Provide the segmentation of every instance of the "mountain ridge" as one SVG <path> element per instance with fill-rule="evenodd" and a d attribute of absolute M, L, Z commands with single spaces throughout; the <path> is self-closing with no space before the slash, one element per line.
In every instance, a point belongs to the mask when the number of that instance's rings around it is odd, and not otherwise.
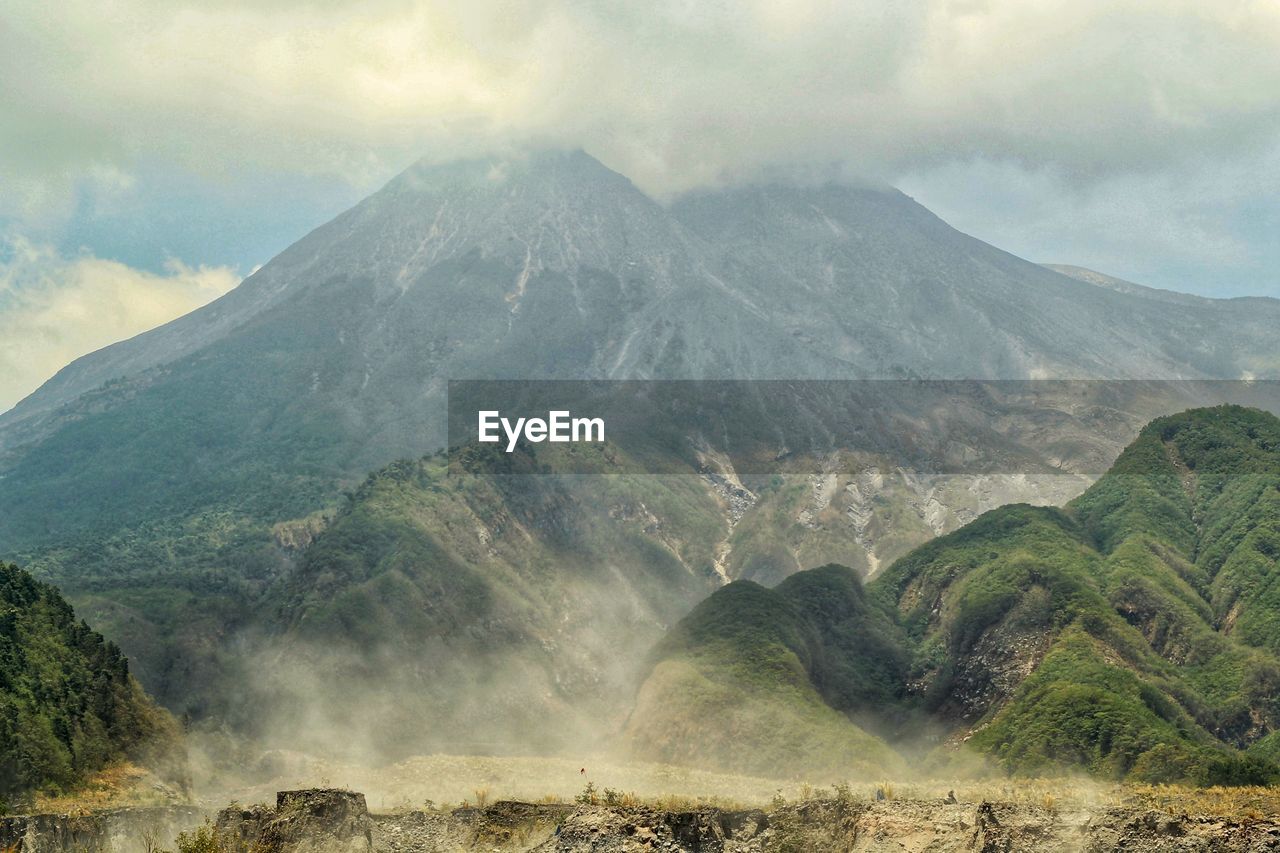
<path fill-rule="evenodd" d="M 1215 310 L 1205 314 L 1071 280 L 961 234 L 897 191 L 845 186 L 753 187 L 691 195 L 665 207 L 581 152 L 412 168 L 364 201 L 304 237 L 221 299 L 162 328 L 78 361 L 0 420 L 0 549 L 60 586 L 125 645 L 153 692 L 198 714 L 211 697 L 194 693 L 215 678 L 285 579 L 307 571 L 305 548 L 280 531 L 326 527 L 370 475 L 439 449 L 446 440 L 444 400 L 448 380 L 460 378 L 796 378 L 1242 375 L 1279 373 L 1267 310 L 1245 322 Z M 681 564 L 698 575 L 680 606 L 692 606 L 703 581 L 744 576 L 769 581 L 840 556 L 860 566 L 874 551 L 887 558 L 996 501 L 1068 496 L 1036 484 L 979 482 L 944 489 L 905 473 L 841 486 L 840 503 L 814 483 L 732 485 L 738 474 L 687 468 L 698 490 L 693 517 L 711 531 L 707 554 Z M 1143 391 L 1119 387 L 1077 417 L 1075 399 L 1064 402 L 1066 431 L 1103 430 L 1090 453 L 1111 454 L 1151 411 Z M 680 519 L 635 507 L 643 496 L 613 507 L 653 521 L 625 545 L 621 565 L 672 552 L 661 531 Z M 421 528 L 397 526 L 405 548 L 422 546 Z M 454 531 L 448 545 L 471 553 L 473 530 Z M 537 548 L 552 548 L 554 531 L 534 529 Z M 494 502 L 518 509 L 521 497 L 499 492 Z M 1050 435 L 1060 427 L 1040 423 L 1029 432 Z M 667 601 L 659 621 L 679 615 Z M 986 411 L 1013 417 L 998 401 Z M 573 521 L 594 525 L 594 509 Z"/>
<path fill-rule="evenodd" d="M 1111 470 L 1063 509 L 1010 504 L 917 548 L 868 583 L 864 598 L 879 608 L 877 618 L 903 634 L 898 650 L 908 659 L 871 708 L 871 721 L 892 745 L 916 752 L 928 743 L 932 767 L 962 766 L 971 751 L 1010 773 L 1026 775 L 1081 770 L 1106 778 L 1206 784 L 1262 784 L 1280 777 L 1275 764 L 1280 727 L 1280 604 L 1271 591 L 1279 577 L 1280 419 L 1258 410 L 1222 405 L 1155 419 L 1124 451 Z M 714 741 L 706 715 L 691 696 L 667 684 L 662 669 L 682 657 L 680 636 L 701 636 L 703 677 L 739 690 L 751 683 L 750 652 L 732 638 L 753 635 L 797 606 L 733 607 L 732 583 L 696 609 L 657 647 L 652 671 L 638 692 L 637 708 L 660 709 L 656 731 L 635 725 L 631 742 L 641 755 L 666 755 L 662 732 L 679 731 L 688 742 Z M 865 651 L 842 649 L 847 666 L 866 667 Z M 792 585 L 812 572 L 801 572 L 784 582 Z M 846 582 L 857 584 L 856 574 L 845 568 Z M 775 689 L 774 702 L 793 704 Z"/>
<path fill-rule="evenodd" d="M 443 383 L 450 378 L 763 378 L 1135 376 L 1264 376 L 1279 370 L 1266 337 L 1250 335 L 1267 324 L 1266 310 L 1246 322 L 1184 316 L 1182 307 L 1106 291 L 1045 270 L 958 233 L 900 193 L 830 185 L 806 188 L 753 187 L 687 196 L 665 209 L 587 155 L 548 154 L 513 166 L 482 161 L 410 169 L 367 200 L 307 235 L 219 300 L 165 326 L 78 360 L 0 418 L 0 474 L 19 485 L 0 525 L 0 546 L 14 553 L 79 533 L 86 523 L 39 499 L 40 481 L 56 478 L 92 497 L 112 481 L 138 484 L 137 496 L 92 508 L 105 521 L 118 516 L 126 527 L 175 499 L 173 482 L 194 477 L 201 483 L 182 502 L 226 505 L 214 477 L 229 482 L 260 468 L 280 489 L 331 493 L 395 458 L 420 456 L 443 445 Z M 90 431 L 114 447 L 137 447 L 132 469 L 99 459 L 67 464 L 67 448 L 85 444 Z M 272 521 L 320 508 L 282 495 L 269 499 L 292 507 Z M 149 425 L 168 420 L 176 429 L 154 433 Z M 236 433 L 240 447 L 229 446 L 219 433 Z M 27 504 L 42 505 L 42 518 L 31 518 Z M 120 513 L 141 500 L 146 513 Z M 1131 317 L 1122 333 L 1115 319 Z"/>
<path fill-rule="evenodd" d="M 132 372 L 143 371 L 190 353 L 251 313 L 269 306 L 288 286 L 281 278 L 287 270 L 308 267 L 308 253 L 322 238 L 336 243 L 349 236 L 361 217 L 369 215 L 389 199 L 402 195 L 463 189 L 474 193 L 477 187 L 491 189 L 508 180 L 508 171 L 536 171 L 536 167 L 550 163 L 552 173 L 580 177 L 583 173 L 592 174 L 600 182 L 624 188 L 639 208 L 664 209 L 625 179 L 580 150 L 561 154 L 543 152 L 524 158 L 472 160 L 456 165 L 415 164 L 360 204 L 316 228 L 244 280 L 241 286 L 206 306 L 162 326 L 77 359 L 31 395 L 0 416 L 0 430 L 17 421 L 46 411 L 80 393 L 92 392 L 107 381 Z M 692 191 L 667 206 L 685 224 L 697 219 L 698 209 L 710 199 L 730 199 L 782 193 L 824 193 L 839 185 L 831 184 L 802 188 L 762 183 L 715 192 Z M 877 195 L 898 198 L 919 216 L 945 226 L 937 217 L 898 191 L 849 186 L 843 191 L 870 197 Z M 1118 292 L 1165 297 L 1174 291 L 1161 291 L 1126 282 L 1110 287 Z M 1098 273 L 1072 275 L 1066 271 L 1084 269 L 1062 265 L 1039 265 L 1068 279 L 1097 282 Z M 818 212 L 826 227 L 842 230 L 842 226 Z M 1219 302 L 1183 294 L 1179 296 L 1202 303 Z M 579 168 L 557 168 L 567 163 Z M 1038 266 L 1018 259 L 1023 266 Z M 981 241 L 959 235 L 976 244 Z"/>

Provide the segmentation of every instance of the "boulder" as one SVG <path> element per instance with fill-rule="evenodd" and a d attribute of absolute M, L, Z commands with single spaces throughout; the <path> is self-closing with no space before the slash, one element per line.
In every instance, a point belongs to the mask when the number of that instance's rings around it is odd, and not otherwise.
<path fill-rule="evenodd" d="M 220 841 L 232 851 L 252 851 L 260 853 L 370 853 L 373 849 L 373 822 L 369 815 L 365 798 L 361 793 L 335 789 L 305 789 L 279 792 L 274 810 L 261 806 L 227 808 L 219 814 L 216 825 Z"/>

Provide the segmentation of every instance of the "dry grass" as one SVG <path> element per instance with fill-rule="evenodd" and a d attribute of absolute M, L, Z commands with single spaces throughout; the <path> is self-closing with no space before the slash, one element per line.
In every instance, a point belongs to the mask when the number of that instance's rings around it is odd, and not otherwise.
<path fill-rule="evenodd" d="M 1216 787 L 1199 789 L 1162 785 L 1134 785 L 1121 788 L 1120 804 L 1124 805 L 1215 816 L 1251 817 L 1255 818 L 1280 816 L 1280 787 Z"/>
<path fill-rule="evenodd" d="M 1120 807 L 1150 808 L 1210 816 L 1280 816 L 1280 788 L 1193 788 L 1102 783 L 1083 777 L 1041 779 L 975 778 L 941 778 L 929 780 L 849 780 L 848 785 L 821 787 L 798 780 L 781 781 L 642 762 L 621 762 L 595 755 L 575 758 L 454 756 L 436 755 L 413 758 L 392 766 L 375 768 L 300 762 L 291 773 L 261 784 L 204 789 L 199 799 L 213 806 L 234 799 L 251 802 L 273 799 L 276 790 L 313 786 L 323 777 L 340 786 L 365 793 L 372 811 L 384 813 L 411 809 L 448 810 L 462 803 L 485 804 L 503 800 L 550 803 L 574 803 L 590 782 L 596 802 L 622 806 L 643 805 L 670 810 L 712 807 L 731 809 L 763 807 L 809 799 L 853 799 L 872 803 L 878 787 L 890 801 L 942 802 L 953 789 L 960 803 L 1001 802 L 1068 814 Z"/>
<path fill-rule="evenodd" d="M 1170 785 L 1153 785 L 1105 783 L 1083 778 L 940 780 L 891 784 L 880 783 L 891 799 L 914 801 L 935 801 L 943 799 L 949 790 L 954 790 L 960 803 L 974 803 L 983 801 L 1002 802 L 1060 811 L 1094 811 L 1107 808 L 1153 809 L 1209 816 L 1254 817 L 1259 818 L 1280 816 L 1280 787 L 1231 787 L 1198 788 Z"/>
<path fill-rule="evenodd" d="M 366 793 L 373 811 L 448 810 L 461 802 L 483 806 L 503 798 L 546 803 L 574 803 L 589 785 L 593 803 L 621 807 L 646 806 L 666 810 L 769 808 L 805 800 L 827 799 L 875 802 L 878 788 L 889 801 L 940 803 L 952 790 L 962 805 L 987 800 L 1064 813 L 1096 812 L 1110 808 L 1155 809 L 1168 812 L 1240 818 L 1280 818 L 1280 788 L 1214 788 L 1202 789 L 1163 785 L 1128 785 L 1101 783 L 1082 777 L 1039 779 L 939 779 L 927 781 L 865 780 L 825 788 L 796 780 L 786 782 L 649 763 L 616 763 L 605 759 L 575 760 L 523 757 L 426 756 L 412 759 L 388 768 L 363 768 L 316 765 L 264 785 L 205 791 L 205 804 L 220 807 L 233 799 L 245 802 L 273 799 L 275 790 L 316 785 L 323 778 Z M 156 789 L 154 777 L 136 765 L 122 764 L 100 773 L 74 794 L 38 797 L 35 810 L 46 813 L 81 814 L 118 807 L 172 804 L 174 795 Z"/>
<path fill-rule="evenodd" d="M 34 811 L 39 813 L 82 814 L 114 808 L 170 805 L 177 801 L 174 795 L 165 788 L 156 788 L 157 780 L 151 773 L 133 764 L 123 763 L 106 769 L 93 776 L 80 788 L 75 791 L 54 796 L 39 794 L 36 798 Z"/>
<path fill-rule="evenodd" d="M 336 785 L 365 793 L 371 810 L 384 813 L 398 810 L 404 803 L 421 804 L 429 801 L 438 809 L 447 809 L 464 802 L 475 804 L 483 791 L 485 802 L 512 800 L 572 803 L 590 781 L 601 798 L 608 789 L 637 802 L 667 802 L 693 806 L 765 806 L 780 792 L 791 800 L 798 797 L 801 784 L 644 762 L 621 762 L 598 756 L 583 756 L 572 759 L 545 757 L 500 757 L 435 755 L 417 757 L 386 767 L 362 767 L 296 759 L 288 772 L 271 780 L 250 785 L 230 783 L 200 785 L 197 799 L 211 805 L 233 799 L 249 802 L 273 799 L 275 791 L 315 785 L 322 776 Z"/>

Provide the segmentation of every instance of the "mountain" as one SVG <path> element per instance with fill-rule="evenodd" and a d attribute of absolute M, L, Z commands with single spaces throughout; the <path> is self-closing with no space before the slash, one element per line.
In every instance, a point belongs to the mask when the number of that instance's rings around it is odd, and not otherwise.
<path fill-rule="evenodd" d="M 933 731 L 943 733 L 934 761 L 946 762 L 962 744 L 1012 773 L 1033 775 L 1076 768 L 1109 778 L 1219 783 L 1280 778 L 1273 761 L 1280 753 L 1280 650 L 1275 589 L 1280 570 L 1277 524 L 1280 495 L 1280 418 L 1257 410 L 1225 405 L 1157 419 L 1145 428 L 1104 477 L 1062 509 L 1007 505 L 912 551 L 853 594 L 857 579 L 830 567 L 797 574 L 772 592 L 740 582 L 725 587 L 693 611 L 657 648 L 652 670 L 639 692 L 635 711 L 667 721 L 650 732 L 643 717 L 629 731 L 641 754 L 667 757 L 664 730 L 694 743 L 716 738 L 720 722 L 695 691 L 677 685 L 668 672 L 689 667 L 727 691 L 750 691 L 762 680 L 781 704 L 801 705 L 782 693 L 788 678 L 771 678 L 771 664 L 743 637 L 774 637 L 800 660 L 824 660 L 823 667 L 800 665 L 792 669 L 831 711 L 859 713 L 891 743 L 912 750 Z M 844 631 L 852 614 L 861 637 L 851 644 L 823 644 L 817 657 L 801 631 L 782 632 L 805 606 L 818 615 L 816 631 Z M 830 610 L 832 577 L 839 577 L 857 610 Z M 831 656 L 856 689 L 831 693 Z M 769 749 L 774 735 L 757 730 L 737 746 L 749 755 L 756 738 Z M 810 724 L 815 740 L 825 737 L 825 727 Z"/>
<path fill-rule="evenodd" d="M 656 662 L 642 687 L 622 735 L 629 751 L 646 759 L 713 767 L 765 776 L 845 773 L 861 777 L 901 773 L 905 764 L 887 745 L 855 724 L 849 715 L 874 710 L 897 702 L 907 669 L 899 627 L 869 602 L 854 571 L 833 564 L 795 574 L 771 590 L 747 580 L 731 583 L 698 605 L 660 642 L 652 655 Z"/>
<path fill-rule="evenodd" d="M 1220 303 L 1182 305 L 1087 285 L 959 234 L 899 192 L 830 185 L 800 189 L 766 186 L 692 195 L 665 209 L 584 153 L 412 168 L 359 205 L 303 238 L 221 299 L 169 324 L 76 361 L 0 418 L 0 460 L 8 494 L 0 508 L 0 545 L 14 553 L 165 522 L 184 526 L 208 513 L 280 520 L 316 509 L 344 483 L 396 458 L 417 456 L 441 447 L 443 385 L 448 378 L 758 378 L 953 377 L 1232 378 L 1277 375 L 1269 331 L 1280 318 L 1280 302 L 1257 300 L 1254 323 L 1242 328 Z M 53 483 L 72 487 L 79 498 L 64 505 L 51 498 Z M 207 516 L 196 527 L 203 534 L 220 522 Z"/>
<path fill-rule="evenodd" d="M 212 708 L 213 715 L 280 744 L 390 758 L 426 751 L 521 752 L 590 748 L 611 730 L 645 651 L 689 606 L 716 588 L 713 547 L 727 532 L 721 508 L 696 478 L 534 475 L 540 460 L 518 455 L 509 477 L 450 476 L 446 458 L 435 456 L 391 466 L 366 479 L 286 574 L 265 591 L 255 624 L 260 628 L 222 667 L 225 706 Z M 243 703 L 246 688 L 257 698 Z"/>
<path fill-rule="evenodd" d="M 1098 287 L 1026 262 L 957 232 L 896 190 L 849 186 L 757 186 L 694 194 L 663 207 L 586 154 L 574 151 L 413 167 L 372 196 L 294 244 L 221 299 L 171 323 L 78 360 L 0 418 L 0 550 L 56 584 L 128 651 L 143 682 L 170 706 L 195 713 L 220 701 L 211 686 L 237 665 L 241 645 L 257 637 L 292 638 L 326 580 L 318 553 L 335 553 L 347 498 L 372 472 L 437 451 L 446 440 L 444 398 L 451 378 L 617 378 L 854 379 L 1089 377 L 1112 378 L 1275 376 L 1276 301 L 1254 300 L 1246 323 L 1229 301 L 1186 304 Z M 921 541 L 1006 500 L 1060 501 L 1092 479 L 1068 461 L 1062 480 L 1046 485 L 1021 475 L 941 483 L 904 471 L 835 478 L 815 463 L 813 479 L 746 481 L 733 470 L 690 468 L 710 556 L 681 564 L 698 581 L 678 583 L 673 594 L 687 610 L 713 585 L 744 576 L 772 584 L 793 571 L 836 560 L 870 572 Z M 1109 459 L 1155 411 L 1139 385 L 1070 399 L 1062 404 L 1066 444 Z M 671 549 L 658 534 L 644 532 L 618 560 L 633 567 Z M 422 531 L 394 522 L 386 550 L 418 553 Z M 679 615 L 665 591 L 640 610 L 663 627 Z M 678 509 L 665 516 L 646 495 L 630 503 L 654 514 L 653 530 L 682 527 Z M 503 512 L 518 513 L 522 498 L 487 484 Z M 1040 471 L 1060 461 L 1057 446 L 1039 443 Z M 533 643 L 545 636 L 541 616 L 516 631 Z M 534 550 L 558 548 L 549 530 L 534 528 Z M 575 523 L 594 524 L 599 508 L 574 507 Z M 1032 420 L 1025 432 L 1046 435 L 1058 428 Z M 364 566 L 368 554 L 328 558 Z M 421 576 L 440 571 L 424 561 Z"/>
<path fill-rule="evenodd" d="M 1280 420 L 1255 410 L 1224 406 L 1157 419 L 1120 457 L 1110 472 L 1060 513 L 1016 507 L 996 511 L 969 528 L 929 544 L 894 566 L 879 582 L 880 593 L 896 605 L 922 649 L 931 649 L 937 663 L 921 672 L 923 698 L 937 714 L 976 725 L 975 745 L 995 750 L 1008 768 L 1031 771 L 1065 755 L 1097 772 L 1145 774 L 1155 748 L 1162 764 L 1178 759 L 1186 774 L 1206 742 L 1247 749 L 1265 740 L 1280 721 L 1274 700 L 1280 672 L 1263 636 L 1241 632 L 1228 616 L 1232 606 L 1249 613 L 1246 603 L 1216 590 L 1269 585 L 1275 560 L 1257 559 L 1256 544 L 1273 535 L 1264 495 L 1280 478 Z M 1261 497 L 1264 503 L 1251 511 L 1241 502 Z"/>
<path fill-rule="evenodd" d="M 128 663 L 116 646 L 75 618 L 71 607 L 52 586 L 38 582 L 16 565 L 0 565 L 0 807 L 37 790 L 66 789 L 83 781 L 90 774 L 118 761 L 133 760 L 157 766 L 163 773 L 182 775 L 178 727 L 172 717 L 152 703 L 129 673 Z"/>
<path fill-rule="evenodd" d="M 1150 287 L 1080 266 L 1063 264 L 1044 264 L 1045 268 L 1081 281 L 1119 292 L 1137 295 L 1183 305 L 1196 306 L 1213 304 L 1216 302 L 1208 298 L 1169 290 Z M 1228 305 L 1227 301 L 1219 301 L 1215 304 Z"/>
<path fill-rule="evenodd" d="M 818 187 L 753 187 L 686 196 L 674 205 L 673 213 L 703 240 L 712 258 L 708 266 L 798 339 L 840 357 L 844 370 L 838 376 L 954 378 L 1239 378 L 1246 374 L 1275 376 L 1278 368 L 1261 323 L 1240 335 L 1217 301 L 1183 307 L 1140 294 L 1104 290 L 1025 261 L 958 232 L 901 193 L 830 185 Z M 1280 318 L 1280 302 L 1271 300 L 1259 307 L 1259 321 Z"/>
<path fill-rule="evenodd" d="M 1225 299 L 1212 299 L 1138 284 L 1079 266 L 1048 264 L 1047 268 L 1077 280 L 1115 291 L 1197 310 L 1209 309 L 1216 317 L 1218 329 L 1238 329 L 1242 338 L 1257 340 L 1274 321 L 1273 313 L 1275 300 L 1264 297 L 1240 297 Z M 1259 352 L 1259 357 L 1250 364 L 1242 364 L 1241 378 L 1255 378 L 1275 375 L 1276 361 Z M 1192 335 L 1196 334 L 1196 329 L 1187 329 Z"/>

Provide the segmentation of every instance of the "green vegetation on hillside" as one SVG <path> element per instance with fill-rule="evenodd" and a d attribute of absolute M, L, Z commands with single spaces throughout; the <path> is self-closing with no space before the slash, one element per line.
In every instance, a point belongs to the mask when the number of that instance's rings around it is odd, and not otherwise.
<path fill-rule="evenodd" d="M 1208 784 L 1260 784 L 1280 779 L 1280 564 L 1280 419 L 1256 410 L 1224 406 L 1160 418 L 1149 425 L 1103 478 L 1064 509 L 1004 506 L 900 559 L 862 590 L 851 570 L 831 566 L 795 574 L 772 591 L 739 581 L 698 607 L 660 643 L 629 727 L 632 740 L 664 759 L 716 739 L 724 719 L 737 721 L 750 702 L 788 710 L 793 728 L 783 735 L 773 730 L 783 714 L 763 715 L 754 730 L 737 730 L 739 752 L 761 749 L 769 762 L 786 750 L 811 772 L 852 758 L 828 747 L 832 723 L 812 706 L 839 713 L 851 745 L 866 741 L 852 719 L 893 739 L 918 737 L 920 717 L 1015 774 L 1036 775 L 1080 768 L 1100 777 Z M 955 747 L 942 746 L 935 757 L 944 761 Z M 809 725 L 808 736 L 797 735 L 794 725 Z"/>
<path fill-rule="evenodd" d="M 750 581 L 733 582 L 701 603 L 664 638 L 653 653 L 654 667 L 642 689 L 624 734 L 632 751 L 665 761 L 696 762 L 735 771 L 762 774 L 885 772 L 900 768 L 900 759 L 881 741 L 854 724 L 848 714 L 896 701 L 905 667 L 897 626 L 868 603 L 854 572 L 844 566 L 831 565 L 794 575 L 772 591 Z"/>
<path fill-rule="evenodd" d="M 178 730 L 169 715 L 152 704 L 129 673 L 128 664 L 118 648 L 75 617 L 71 607 L 52 586 L 38 582 L 17 566 L 0 564 L 0 804 L 36 790 L 59 790 L 74 786 L 89 774 L 124 759 L 163 764 L 169 773 L 176 769 Z"/>
<path fill-rule="evenodd" d="M 605 734 L 645 652 L 671 623 L 714 588 L 713 544 L 725 535 L 725 522 L 709 492 L 697 478 L 604 474 L 585 478 L 544 473 L 551 451 L 503 455 L 510 471 L 477 475 L 451 469 L 444 455 L 393 464 L 368 477 L 299 557 L 296 566 L 264 591 L 262 607 L 281 628 L 265 641 L 264 662 L 245 674 L 263 698 L 250 709 L 227 709 L 231 721 L 251 729 L 279 723 L 284 737 L 321 739 L 305 746 L 334 749 L 333 731 L 359 730 L 364 750 L 390 757 L 438 749 L 546 751 L 570 745 L 578 749 Z M 298 708 L 305 708 L 316 722 L 312 727 L 291 725 Z"/>
<path fill-rule="evenodd" d="M 912 678 L 925 686 L 917 696 L 929 710 L 974 732 L 970 742 L 1013 772 L 1035 773 L 1075 766 L 1109 778 L 1128 776 L 1157 781 L 1243 781 L 1271 772 L 1240 755 L 1280 726 L 1280 661 L 1254 646 L 1275 647 L 1266 632 L 1242 632 L 1238 620 L 1260 627 L 1274 610 L 1262 603 L 1276 562 L 1258 558 L 1277 519 L 1272 494 L 1280 477 L 1280 422 L 1264 412 L 1220 406 L 1159 419 L 1148 426 L 1106 475 L 1063 511 L 1019 506 L 1003 507 L 901 559 L 872 584 L 873 594 L 902 619 L 915 648 Z"/>

